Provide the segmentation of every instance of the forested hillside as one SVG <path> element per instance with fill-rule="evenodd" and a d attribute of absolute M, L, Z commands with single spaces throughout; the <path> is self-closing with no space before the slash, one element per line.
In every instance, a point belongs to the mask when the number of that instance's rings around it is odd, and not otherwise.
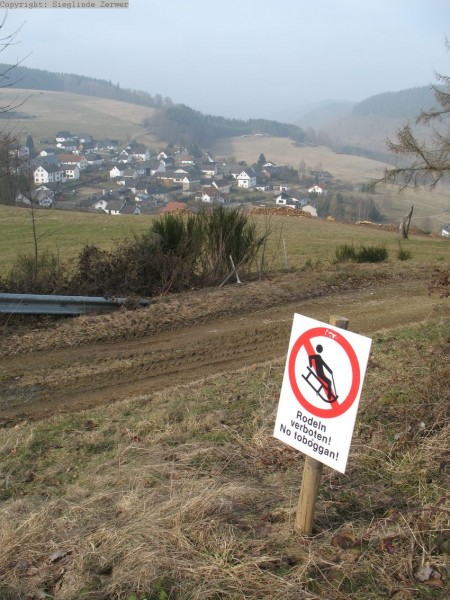
<path fill-rule="evenodd" d="M 355 116 L 380 116 L 388 118 L 397 118 L 404 119 L 415 118 L 423 110 L 428 110 L 436 105 L 433 86 L 426 86 L 424 87 L 413 88 L 394 92 L 388 92 L 372 96 L 357 104 L 353 107 L 352 114 Z"/>
<path fill-rule="evenodd" d="M 251 119 L 246 121 L 237 119 L 229 119 L 219 116 L 205 115 L 184 105 L 180 104 L 168 106 L 157 111 L 153 117 L 145 121 L 144 125 L 150 129 L 156 136 L 171 143 L 176 143 L 183 139 L 186 143 L 194 143 L 204 146 L 208 146 L 221 138 L 259 134 L 263 134 L 289 138 L 296 142 L 301 143 L 306 142 L 306 137 L 302 129 L 295 125 L 287 124 L 261 119 Z"/>
<path fill-rule="evenodd" d="M 393 161 L 395 157 L 387 151 L 387 139 L 395 138 L 396 133 L 407 121 L 411 122 L 420 136 L 425 138 L 430 132 L 422 126 L 415 125 L 415 120 L 422 111 L 431 109 L 435 104 L 434 89 L 432 85 L 393 92 L 388 92 L 372 96 L 354 105 L 341 103 L 330 103 L 319 107 L 301 118 L 297 123 L 304 127 L 310 141 L 314 141 L 314 134 L 318 142 L 328 146 L 338 152 L 366 157 L 385 162 Z"/>
<path fill-rule="evenodd" d="M 153 95 L 142 91 L 121 88 L 119 84 L 114 84 L 110 81 L 73 74 L 51 72 L 44 70 L 0 63 L 0 84 L 5 87 L 65 92 L 111 99 L 154 108 L 158 108 L 171 103 L 170 98 L 164 98 L 159 94 Z"/>

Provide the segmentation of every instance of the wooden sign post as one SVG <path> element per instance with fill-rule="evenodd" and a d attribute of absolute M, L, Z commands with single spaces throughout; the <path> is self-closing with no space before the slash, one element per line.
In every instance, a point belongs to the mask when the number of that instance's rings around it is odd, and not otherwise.
<path fill-rule="evenodd" d="M 313 524 L 318 492 L 320 484 L 323 467 L 323 463 L 310 456 L 306 456 L 302 480 L 295 521 L 295 527 L 300 533 L 308 535 L 312 533 Z M 344 329 L 348 329 L 349 320 L 344 317 L 331 316 L 329 321 L 331 325 Z"/>
<path fill-rule="evenodd" d="M 291 334 L 273 436 L 306 455 L 304 470 L 294 527 L 303 534 L 311 534 L 318 492 L 324 463 L 339 472 L 345 473 L 362 386 L 370 351 L 371 339 L 346 330 L 350 321 L 343 317 L 332 316 L 327 324 L 295 313 Z"/>

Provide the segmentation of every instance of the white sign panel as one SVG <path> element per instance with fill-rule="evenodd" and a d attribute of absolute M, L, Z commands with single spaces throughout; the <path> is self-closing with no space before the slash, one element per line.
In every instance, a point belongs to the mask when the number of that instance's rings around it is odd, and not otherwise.
<path fill-rule="evenodd" d="M 349 452 L 362 386 L 370 351 L 371 339 L 340 328 L 326 324 L 295 313 L 274 431 L 274 437 L 344 474 Z"/>

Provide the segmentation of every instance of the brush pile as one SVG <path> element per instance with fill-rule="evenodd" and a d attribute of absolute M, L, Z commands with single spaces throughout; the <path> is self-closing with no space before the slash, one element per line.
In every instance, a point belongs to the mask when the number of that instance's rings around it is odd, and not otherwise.
<path fill-rule="evenodd" d="M 293 208 L 281 207 L 259 207 L 251 210 L 251 214 L 254 215 L 280 216 L 287 216 L 307 218 L 311 218 L 311 214 L 305 211 L 299 210 Z"/>

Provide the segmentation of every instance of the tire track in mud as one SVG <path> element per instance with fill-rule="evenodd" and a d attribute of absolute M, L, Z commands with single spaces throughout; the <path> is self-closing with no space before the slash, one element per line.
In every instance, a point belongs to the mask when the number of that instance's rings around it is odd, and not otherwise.
<path fill-rule="evenodd" d="M 297 312 L 327 322 L 331 314 L 344 314 L 349 318 L 352 330 L 367 335 L 376 331 L 426 319 L 433 307 L 433 302 L 412 282 L 400 286 L 357 290 L 331 297 L 318 298 L 295 304 L 288 304 L 270 309 L 161 333 L 147 337 L 47 351 L 29 352 L 4 358 L 0 365 L 0 425 L 10 426 L 20 421 L 44 418 L 57 413 L 85 409 L 132 397 L 147 395 L 157 390 L 200 380 L 211 375 L 283 357 L 287 349 L 293 313 Z"/>

